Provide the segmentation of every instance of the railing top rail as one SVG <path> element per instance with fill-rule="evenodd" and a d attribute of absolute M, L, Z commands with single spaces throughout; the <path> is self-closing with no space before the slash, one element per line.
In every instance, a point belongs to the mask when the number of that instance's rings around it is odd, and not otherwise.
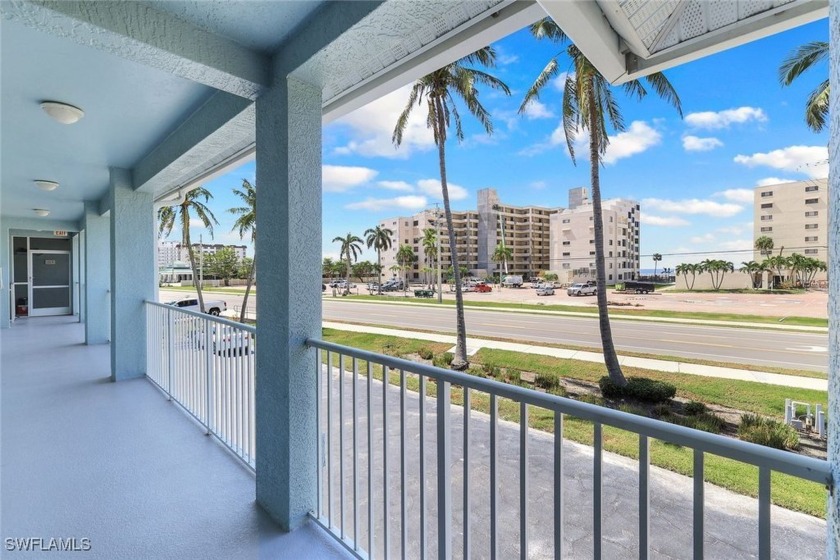
<path fill-rule="evenodd" d="M 570 399 L 467 374 L 368 351 L 310 338 L 305 343 L 310 346 L 381 364 L 394 369 L 402 369 L 431 378 L 521 402 L 644 435 L 653 438 L 697 449 L 709 453 L 777 471 L 811 481 L 832 486 L 832 474 L 827 461 L 817 459 L 734 439 L 612 409 Z"/>
<path fill-rule="evenodd" d="M 161 308 L 208 320 L 209 321 L 239 329 L 249 333 L 256 334 L 257 331 L 255 326 L 241 323 L 238 322 L 204 313 L 183 309 L 162 303 L 146 300 L 145 303 L 152 306 Z"/>

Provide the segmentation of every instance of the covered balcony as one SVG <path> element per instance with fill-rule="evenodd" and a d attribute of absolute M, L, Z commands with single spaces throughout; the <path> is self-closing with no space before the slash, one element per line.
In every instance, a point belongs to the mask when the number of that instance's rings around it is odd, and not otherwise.
<path fill-rule="evenodd" d="M 699 30 L 691 39 L 653 30 L 676 29 L 685 7 L 655 2 L 466 1 L 382 2 L 0 2 L 3 78 L 0 342 L 2 346 L 2 532 L 4 555 L 22 551 L 85 550 L 90 558 L 590 557 L 617 558 L 681 557 L 840 558 L 840 391 L 837 287 L 832 284 L 828 461 L 808 459 L 525 389 L 323 342 L 321 336 L 321 125 L 549 14 L 609 80 L 618 83 L 827 15 L 827 2 L 735 3 L 734 21 L 724 28 Z M 161 305 L 156 300 L 155 209 L 180 202 L 189 190 L 247 158 L 257 158 L 259 327 L 249 327 Z M 772 482 L 782 475 L 826 486 L 826 522 L 771 506 Z M 755 466 L 757 498 L 734 495 L 704 482 L 703 470 L 717 456 Z M 681 476 L 650 466 L 650 445 L 656 440 L 693 449 L 693 477 Z M 13 271 L 22 258 L 66 267 L 67 285 L 47 285 Z M 603 451 L 603 435 L 616 428 L 638 435 L 638 460 L 622 459 Z M 569 416 L 590 422 L 593 446 L 575 445 L 562 437 Z M 832 121 L 831 164 L 837 164 L 840 123 Z M 840 275 L 840 243 L 830 240 L 831 266 Z M 840 27 L 840 3 L 831 3 L 832 31 Z M 647 6 L 645 22 L 637 21 L 628 4 Z M 829 194 L 839 209 L 837 175 L 831 175 Z M 831 77 L 837 86 L 840 60 L 832 51 Z"/>

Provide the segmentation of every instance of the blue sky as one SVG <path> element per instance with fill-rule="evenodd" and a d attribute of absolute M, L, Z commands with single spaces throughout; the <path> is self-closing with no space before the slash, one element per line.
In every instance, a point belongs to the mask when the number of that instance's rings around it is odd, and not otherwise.
<path fill-rule="evenodd" d="M 828 133 L 815 134 L 804 125 L 804 103 L 812 89 L 827 75 L 827 65 L 817 66 L 788 88 L 778 85 L 778 65 L 798 46 L 814 40 L 828 41 L 828 21 L 824 20 L 683 65 L 665 72 L 681 97 L 684 117 L 652 94 L 642 101 L 627 98 L 616 89 L 627 131 L 612 136 L 601 174 L 602 196 L 631 198 L 640 202 L 642 211 L 641 248 L 643 269 L 654 267 L 649 255 L 657 252 L 665 255 L 660 267 L 703 260 L 717 251 L 742 251 L 718 255 L 738 264 L 752 258 L 752 189 L 759 184 L 827 176 L 826 166 Z M 479 97 L 492 115 L 496 132 L 490 137 L 463 108 L 466 138 L 460 145 L 451 139 L 447 145 L 447 167 L 453 209 L 475 209 L 477 190 L 493 186 L 505 203 L 516 205 L 566 206 L 568 188 L 589 185 L 589 167 L 584 146 L 576 150 L 578 161 L 575 167 L 568 154 L 559 121 L 561 91 L 551 83 L 525 117 L 517 115 L 522 96 L 550 58 L 562 51 L 562 46 L 534 40 L 525 29 L 494 44 L 499 64 L 491 72 L 507 83 L 513 94 L 509 97 L 484 88 Z M 411 214 L 440 200 L 437 153 L 421 112 L 417 111 L 408 126 L 403 146 L 397 149 L 390 142 L 393 126 L 407 99 L 408 85 L 326 126 L 323 131 L 324 195 L 323 255 L 336 258 L 339 248 L 330 240 L 349 231 L 359 236 L 384 218 Z M 215 229 L 216 242 L 239 243 L 239 235 L 230 231 L 234 217 L 225 210 L 237 204 L 230 191 L 245 179 L 254 180 L 255 164 L 253 160 L 205 185 L 215 194 L 211 205 L 220 223 Z M 193 227 L 192 234 L 196 240 L 201 230 Z M 569 64 L 560 56 L 561 68 Z"/>

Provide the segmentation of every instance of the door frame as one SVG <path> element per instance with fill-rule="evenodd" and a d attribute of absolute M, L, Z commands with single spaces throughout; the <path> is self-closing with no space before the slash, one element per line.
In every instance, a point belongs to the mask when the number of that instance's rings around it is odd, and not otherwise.
<path fill-rule="evenodd" d="M 72 250 L 48 250 L 28 249 L 28 273 L 29 285 L 28 289 L 29 301 L 29 316 L 44 316 L 67 315 L 72 314 L 73 310 L 73 273 Z M 35 286 L 33 279 L 33 254 L 62 254 L 68 256 L 68 276 L 66 285 L 55 285 Z M 34 291 L 38 289 L 49 288 L 66 288 L 68 292 L 68 306 L 36 309 L 34 306 Z"/>

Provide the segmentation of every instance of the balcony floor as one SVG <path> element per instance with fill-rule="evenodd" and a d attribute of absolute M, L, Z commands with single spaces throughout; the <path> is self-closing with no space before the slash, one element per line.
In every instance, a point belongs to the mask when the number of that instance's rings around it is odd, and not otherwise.
<path fill-rule="evenodd" d="M 254 476 L 212 439 L 203 436 L 198 426 L 144 379 L 113 383 L 109 381 L 109 345 L 84 346 L 83 326 L 70 317 L 23 319 L 0 333 L 1 401 L 0 456 L 2 460 L 0 521 L 1 539 L 34 537 L 49 538 L 90 538 L 91 549 L 83 557 L 108 559 L 129 558 L 226 559 L 235 558 L 348 558 L 342 548 L 312 522 L 292 533 L 282 533 L 254 501 Z M 25 557 L 61 558 L 61 552 L 29 553 Z"/>

